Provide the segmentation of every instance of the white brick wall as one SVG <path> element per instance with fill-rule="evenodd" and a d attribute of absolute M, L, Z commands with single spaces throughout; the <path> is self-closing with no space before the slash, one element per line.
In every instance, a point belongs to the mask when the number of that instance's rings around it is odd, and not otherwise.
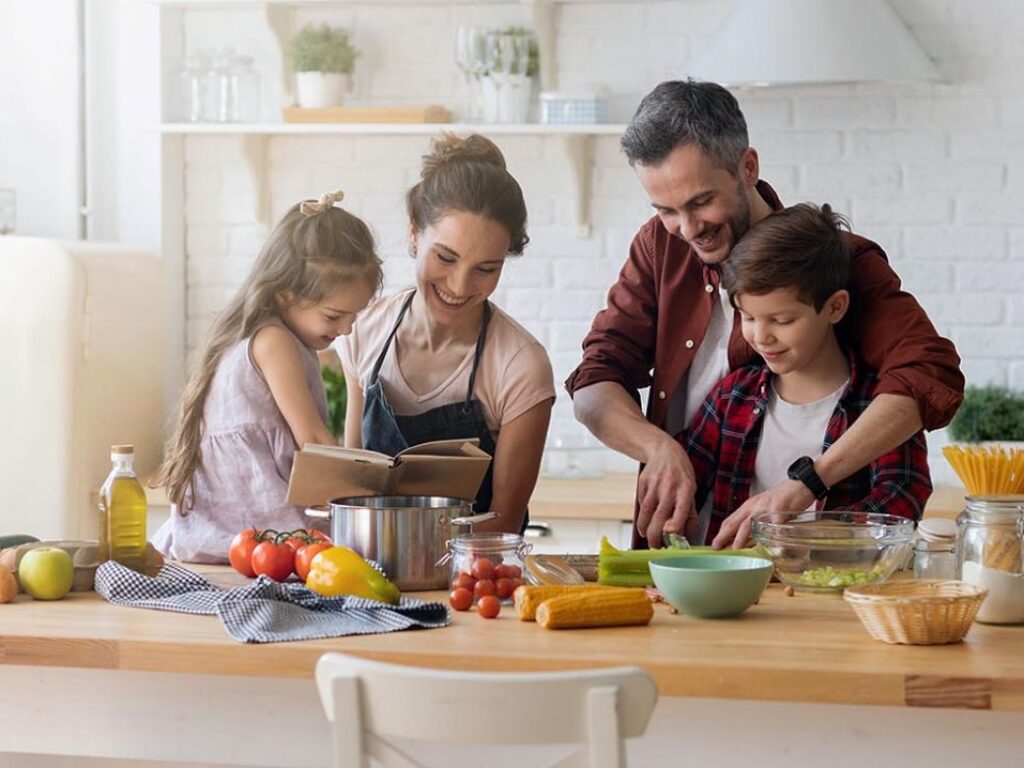
<path fill-rule="evenodd" d="M 851 218 L 855 230 L 885 246 L 907 289 L 917 294 L 941 331 L 957 341 L 969 382 L 1024 385 L 1024 301 L 1017 295 L 1024 282 L 1024 84 L 1024 14 L 1016 0 L 891 0 L 949 82 L 940 85 L 815 88 L 739 93 L 765 175 L 788 201 L 828 201 Z M 528 198 L 532 242 L 524 258 L 510 262 L 495 299 L 547 344 L 560 382 L 578 360 L 578 344 L 624 258 L 632 234 L 649 214 L 649 204 L 611 137 L 595 143 L 591 238 L 576 238 L 569 171 L 555 138 L 506 137 L 497 139 Z M 705 49 L 711 32 L 731 6 L 728 0 L 557 5 L 559 78 L 564 89 L 601 86 L 609 90 L 612 121 L 626 121 L 640 97 L 661 79 L 685 75 L 689 58 Z M 321 19 L 350 26 L 361 51 L 353 102 L 464 104 L 463 82 L 451 59 L 455 27 L 460 23 L 527 24 L 527 10 L 517 4 L 378 8 L 369 4 L 334 8 L 304 7 L 298 22 Z M 426 140 L 400 137 L 278 137 L 268 142 L 267 171 L 274 217 L 299 198 L 337 187 L 346 189 L 348 205 L 375 227 L 386 261 L 389 290 L 410 282 L 413 266 L 406 255 L 403 192 L 414 180 Z M 255 218 L 256 202 L 240 139 L 191 137 L 187 142 L 188 347 L 194 349 L 209 318 L 245 272 L 266 230 Z M 258 12 L 190 12 L 187 46 L 192 49 L 230 44 L 253 52 L 269 72 L 278 64 Z M 552 471 L 629 470 L 633 464 L 602 449 L 572 418 L 570 400 L 563 394 L 555 407 L 547 463 Z M 943 435 L 931 438 L 938 479 L 951 478 L 937 452 Z M 279 77 L 266 79 L 271 99 L 280 99 Z M 416 35 L 394 35 L 394 29 L 416 29 Z"/>

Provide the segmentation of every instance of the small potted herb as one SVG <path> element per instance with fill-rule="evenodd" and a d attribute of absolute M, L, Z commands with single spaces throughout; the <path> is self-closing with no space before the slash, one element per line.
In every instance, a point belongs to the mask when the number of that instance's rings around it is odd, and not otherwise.
<path fill-rule="evenodd" d="M 329 365 L 324 365 L 321 370 L 327 402 L 328 412 L 328 419 L 327 426 L 338 439 L 340 443 L 344 444 L 344 429 L 347 401 L 347 393 L 346 380 L 343 372 Z"/>
<path fill-rule="evenodd" d="M 347 30 L 324 23 L 318 25 L 308 24 L 301 29 L 291 41 L 291 54 L 296 75 L 298 107 L 306 108 L 321 108 L 341 106 L 344 95 L 350 88 L 354 63 L 360 52 L 352 45 Z"/>
<path fill-rule="evenodd" d="M 959 442 L 979 443 L 983 442 L 1024 443 L 1024 393 L 1015 392 L 1003 387 L 988 386 L 984 387 L 968 387 L 962 404 L 949 427 L 950 437 Z"/>

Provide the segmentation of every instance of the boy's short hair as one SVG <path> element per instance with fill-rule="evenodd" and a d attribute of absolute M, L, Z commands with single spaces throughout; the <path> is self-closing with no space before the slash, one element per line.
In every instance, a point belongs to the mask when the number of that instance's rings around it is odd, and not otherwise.
<path fill-rule="evenodd" d="M 722 283 L 735 306 L 735 296 L 742 294 L 762 295 L 780 289 L 794 288 L 801 301 L 821 310 L 830 295 L 846 287 L 849 274 L 849 249 L 843 230 L 850 230 L 847 220 L 826 204 L 820 207 L 805 202 L 774 213 L 752 227 L 734 247 L 722 267 Z"/>

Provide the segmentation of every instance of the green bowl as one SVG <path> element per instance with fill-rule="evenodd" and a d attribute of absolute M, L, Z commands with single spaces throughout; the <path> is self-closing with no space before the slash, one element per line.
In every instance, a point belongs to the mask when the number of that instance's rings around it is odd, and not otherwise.
<path fill-rule="evenodd" d="M 767 559 L 742 556 L 690 555 L 650 561 L 650 570 L 654 583 L 668 602 L 682 613 L 699 618 L 720 618 L 738 615 L 756 602 L 772 576 L 773 562 Z"/>

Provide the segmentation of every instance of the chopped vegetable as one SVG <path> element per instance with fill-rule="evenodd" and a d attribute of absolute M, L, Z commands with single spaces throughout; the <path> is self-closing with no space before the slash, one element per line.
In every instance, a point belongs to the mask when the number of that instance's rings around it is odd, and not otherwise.
<path fill-rule="evenodd" d="M 851 568 L 853 569 L 839 569 L 832 566 L 826 566 L 809 570 L 804 570 L 797 580 L 798 583 L 809 586 L 833 588 L 842 588 L 869 583 L 877 580 L 882 577 L 885 571 L 883 566 L 879 565 L 870 570 Z"/>
<path fill-rule="evenodd" d="M 603 585 L 626 587 L 648 587 L 654 585 L 649 570 L 649 563 L 653 560 L 675 557 L 683 557 L 695 555 L 708 555 L 768 557 L 760 548 L 715 550 L 710 547 L 692 547 L 688 549 L 667 548 L 650 550 L 620 550 L 612 545 L 606 537 L 602 537 L 598 563 L 598 582 Z"/>

